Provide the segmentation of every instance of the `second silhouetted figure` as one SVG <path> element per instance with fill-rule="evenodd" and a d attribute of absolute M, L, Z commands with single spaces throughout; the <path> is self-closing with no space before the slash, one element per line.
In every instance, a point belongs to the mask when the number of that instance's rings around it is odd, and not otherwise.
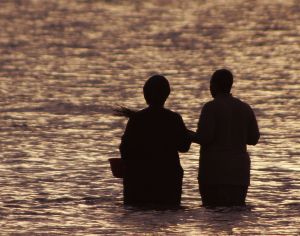
<path fill-rule="evenodd" d="M 199 174 L 199 184 L 202 201 L 204 206 L 223 206 L 244 205 L 248 187 L 250 183 L 250 158 L 247 149 L 247 145 L 256 145 L 259 139 L 260 135 L 254 112 L 248 104 L 232 96 L 230 93 L 233 82 L 233 76 L 230 71 L 224 69 L 216 71 L 212 76 L 210 83 L 210 88 L 211 94 L 214 99 L 203 106 L 200 117 L 196 134 L 194 136 L 194 142 L 201 144 Z"/>

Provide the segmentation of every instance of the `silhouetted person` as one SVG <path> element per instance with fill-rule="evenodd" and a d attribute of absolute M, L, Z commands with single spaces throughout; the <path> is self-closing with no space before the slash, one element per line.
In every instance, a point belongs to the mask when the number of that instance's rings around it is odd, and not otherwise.
<path fill-rule="evenodd" d="M 131 112 L 127 110 L 130 117 L 125 130 L 120 147 L 121 157 L 124 161 L 126 167 L 123 181 L 124 189 L 124 203 L 126 204 L 146 206 L 150 205 L 161 206 L 180 206 L 182 187 L 183 170 L 180 163 L 178 151 L 183 152 L 188 152 L 190 145 L 190 139 L 183 121 L 180 115 L 176 113 L 164 108 L 164 104 L 170 93 L 170 87 L 166 78 L 160 75 L 154 75 L 147 80 L 143 89 L 145 100 L 149 106 L 142 110 L 135 112 Z"/>
<path fill-rule="evenodd" d="M 254 112 L 249 105 L 234 97 L 230 93 L 233 82 L 233 76 L 229 70 L 222 69 L 214 72 L 210 81 L 210 88 L 211 94 L 214 99 L 203 106 L 199 120 L 196 134 L 193 141 L 201 144 L 200 157 L 200 164 L 198 180 L 199 180 L 199 188 L 202 200 L 204 206 L 223 206 L 244 205 L 250 180 L 250 159 L 247 150 L 247 145 L 256 145 L 259 139 L 260 135 Z"/>

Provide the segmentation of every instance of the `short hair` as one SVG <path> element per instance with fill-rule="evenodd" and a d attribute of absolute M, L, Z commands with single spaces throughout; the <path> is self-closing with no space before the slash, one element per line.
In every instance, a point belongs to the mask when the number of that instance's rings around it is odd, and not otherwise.
<path fill-rule="evenodd" d="M 152 75 L 146 82 L 143 88 L 144 95 L 146 102 L 150 105 L 163 105 L 170 93 L 170 86 L 168 81 L 164 76 L 160 75 Z"/>
<path fill-rule="evenodd" d="M 211 78 L 211 83 L 215 84 L 217 87 L 219 91 L 227 93 L 231 93 L 230 92 L 233 82 L 233 76 L 231 72 L 229 70 L 225 69 L 219 69 L 214 72 Z"/>

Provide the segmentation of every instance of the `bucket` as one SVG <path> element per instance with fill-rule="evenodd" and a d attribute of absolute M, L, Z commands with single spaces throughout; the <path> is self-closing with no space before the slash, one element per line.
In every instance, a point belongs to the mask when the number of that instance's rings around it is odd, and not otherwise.
<path fill-rule="evenodd" d="M 109 161 L 112 173 L 114 177 L 119 178 L 123 178 L 124 176 L 124 163 L 122 159 L 120 158 L 110 158 Z"/>

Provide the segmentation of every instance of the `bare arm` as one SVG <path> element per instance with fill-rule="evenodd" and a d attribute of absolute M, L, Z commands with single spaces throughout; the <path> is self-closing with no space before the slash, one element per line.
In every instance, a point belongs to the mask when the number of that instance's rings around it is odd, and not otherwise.
<path fill-rule="evenodd" d="M 113 114 L 116 116 L 121 116 L 129 118 L 133 116 L 136 112 L 135 110 L 122 106 L 118 106 L 120 107 L 113 108 Z"/>

